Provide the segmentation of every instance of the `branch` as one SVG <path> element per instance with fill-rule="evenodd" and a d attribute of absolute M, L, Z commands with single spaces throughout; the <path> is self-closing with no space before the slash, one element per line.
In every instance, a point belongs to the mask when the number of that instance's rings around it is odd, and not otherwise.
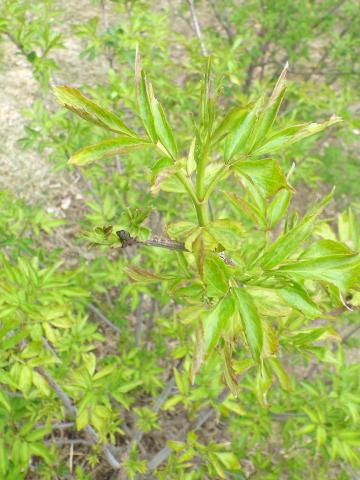
<path fill-rule="evenodd" d="M 215 2 L 214 0 L 207 0 L 210 5 L 216 18 L 226 34 L 228 38 L 228 41 L 230 45 L 233 43 L 234 37 L 233 33 L 226 21 L 224 20 L 219 12 L 216 7 Z"/>
<path fill-rule="evenodd" d="M 198 37 L 200 45 L 201 52 L 204 57 L 208 56 L 208 52 L 204 42 L 202 33 L 201 29 L 197 15 L 194 4 L 193 0 L 187 0 L 190 10 L 194 27 L 197 38 Z"/>
<path fill-rule="evenodd" d="M 88 306 L 89 309 L 94 313 L 110 328 L 115 332 L 118 334 L 121 334 L 121 330 L 108 319 L 96 306 L 90 303 Z"/>
<path fill-rule="evenodd" d="M 156 399 L 153 411 L 157 413 L 159 412 L 161 407 L 165 402 L 169 396 L 169 395 L 173 393 L 173 391 L 175 384 L 175 380 L 173 374 L 167 383 L 164 389 L 157 399 Z M 143 437 L 145 432 L 140 430 L 138 430 L 133 437 L 134 438 L 132 439 L 138 443 L 140 443 Z M 175 368 L 178 370 L 182 368 L 185 359 L 181 359 Z"/>
<path fill-rule="evenodd" d="M 125 230 L 121 230 L 116 232 L 117 235 L 121 243 L 122 248 L 124 248 L 135 245 L 140 245 L 158 247 L 173 250 L 189 252 L 185 247 L 185 244 L 181 242 L 177 242 L 165 239 L 152 238 L 145 241 L 141 241 L 136 238 L 138 237 L 131 237 L 129 233 Z M 223 260 L 225 264 L 230 265 L 235 265 L 233 261 L 225 256 L 223 252 L 218 253 L 219 257 Z"/>
<path fill-rule="evenodd" d="M 136 237 L 131 237 L 129 233 L 125 230 L 121 230 L 116 232 L 119 239 L 123 248 L 135 245 L 141 245 L 157 247 L 173 250 L 183 251 L 187 251 L 185 247 L 184 243 L 179 242 L 175 242 L 170 240 L 154 238 L 143 241 L 138 240 Z"/>
<path fill-rule="evenodd" d="M 190 426 L 182 429 L 179 436 L 180 440 L 185 440 L 188 430 L 195 431 L 201 428 L 203 424 L 213 417 L 216 412 L 212 407 L 202 409 L 196 420 L 190 424 Z M 164 462 L 169 456 L 173 451 L 171 448 L 166 445 L 149 461 L 148 466 L 150 471 L 154 470 Z M 227 388 L 218 396 L 218 402 L 221 403 L 227 398 L 230 392 Z"/>

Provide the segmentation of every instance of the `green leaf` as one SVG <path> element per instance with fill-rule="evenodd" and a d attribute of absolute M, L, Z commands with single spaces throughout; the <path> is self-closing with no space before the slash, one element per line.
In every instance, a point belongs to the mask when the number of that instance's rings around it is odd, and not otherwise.
<path fill-rule="evenodd" d="M 221 122 L 215 130 L 211 139 L 213 145 L 225 137 L 230 131 L 234 130 L 235 126 L 241 123 L 245 118 L 249 111 L 250 110 L 242 108 L 236 107 L 229 111 Z"/>
<path fill-rule="evenodd" d="M 356 253 L 343 243 L 336 241 L 327 239 L 323 239 L 317 241 L 313 243 L 307 248 L 303 251 L 299 258 L 302 260 L 310 258 L 314 258 L 332 255 L 351 255 Z"/>
<path fill-rule="evenodd" d="M 183 239 L 187 237 L 189 235 L 196 229 L 197 229 L 197 225 L 194 223 L 187 221 L 182 221 L 168 225 L 166 229 L 168 234 L 170 238 L 175 239 Z"/>
<path fill-rule="evenodd" d="M 225 140 L 224 151 L 224 158 L 226 163 L 230 161 L 233 157 L 235 155 L 239 153 L 245 153 L 245 148 L 247 141 L 251 134 L 255 125 L 259 108 L 259 102 L 257 102 L 252 109 L 249 109 L 244 117 L 240 116 L 240 117 L 234 124 L 232 129 L 228 135 Z"/>
<path fill-rule="evenodd" d="M 79 165 L 84 165 L 109 157 L 122 153 L 146 147 L 150 147 L 153 145 L 146 140 L 141 138 L 123 136 L 125 137 L 117 137 L 113 139 L 107 139 L 93 145 L 81 149 L 71 156 L 68 163 Z"/>
<path fill-rule="evenodd" d="M 230 319 L 235 311 L 235 304 L 233 299 L 229 294 L 220 300 L 214 309 L 211 310 L 204 314 L 202 321 L 203 326 L 204 344 L 204 353 L 207 354 L 212 352 L 216 346 Z"/>
<path fill-rule="evenodd" d="M 212 124 L 214 115 L 213 100 L 211 97 L 211 57 L 207 57 L 205 64 L 204 73 L 203 79 L 201 87 L 200 102 L 200 110 L 199 115 L 202 125 L 206 126 L 207 130 L 211 131 Z"/>
<path fill-rule="evenodd" d="M 220 219 L 209 223 L 206 227 L 206 231 L 226 250 L 231 251 L 235 251 L 240 249 L 241 245 L 241 240 L 244 235 L 244 229 L 241 223 L 237 221 L 225 219 Z"/>
<path fill-rule="evenodd" d="M 316 341 L 325 340 L 328 338 L 335 340 L 341 340 L 341 338 L 337 332 L 333 328 L 329 327 L 316 327 L 314 328 L 310 328 L 298 331 L 294 331 L 285 341 L 299 348 L 304 347 Z"/>
<path fill-rule="evenodd" d="M 279 236 L 274 243 L 272 243 L 263 256 L 258 259 L 254 264 L 266 269 L 270 269 L 282 262 L 284 259 L 288 257 L 309 237 L 313 230 L 315 221 L 322 211 L 324 207 L 329 201 L 332 198 L 333 192 L 331 192 L 318 204 L 314 206 L 296 226 L 287 232 Z"/>
<path fill-rule="evenodd" d="M 8 453 L 7 448 L 5 444 L 4 439 L 0 438 L 0 472 L 3 476 L 3 478 L 6 478 L 5 475 L 7 473 L 9 461 L 8 460 Z"/>
<path fill-rule="evenodd" d="M 356 217 L 351 207 L 349 207 L 348 210 L 348 215 L 350 231 L 350 234 L 352 242 L 353 249 L 357 251 L 360 249 L 360 229 L 359 222 Z"/>
<path fill-rule="evenodd" d="M 277 132 L 268 138 L 264 144 L 260 146 L 252 152 L 255 155 L 260 155 L 272 153 L 282 148 L 286 147 L 303 139 L 316 134 L 333 125 L 342 121 L 342 119 L 334 116 L 327 121 L 320 124 L 314 123 L 295 125 L 284 129 Z"/>
<path fill-rule="evenodd" d="M 208 253 L 205 260 L 204 267 L 204 282 L 207 286 L 207 294 L 210 296 L 217 296 L 224 295 L 227 291 L 229 287 L 228 282 L 226 267 L 223 260 L 219 256 L 214 254 Z"/>
<path fill-rule="evenodd" d="M 273 125 L 277 115 L 285 93 L 286 88 L 285 84 L 285 80 L 288 67 L 288 64 L 286 64 L 278 80 L 267 105 L 260 117 L 256 125 L 254 136 L 254 141 L 253 143 L 255 148 L 267 135 Z"/>
<path fill-rule="evenodd" d="M 153 115 L 156 132 L 162 144 L 172 159 L 176 160 L 177 156 L 177 148 L 175 140 L 173 134 L 172 130 L 167 120 L 163 109 L 161 105 L 156 98 L 153 98 L 151 104 L 151 108 Z"/>
<path fill-rule="evenodd" d="M 32 382 L 32 370 L 26 365 L 22 365 L 20 370 L 19 381 L 19 388 L 22 392 L 27 393 L 30 389 Z"/>
<path fill-rule="evenodd" d="M 255 361 L 259 362 L 260 360 L 263 348 L 263 332 L 262 323 L 251 295 L 243 288 L 233 288 L 232 290 L 234 298 L 235 298 L 238 310 L 241 316 L 242 323 L 246 339 L 252 355 Z"/>
<path fill-rule="evenodd" d="M 288 286 L 277 290 L 278 294 L 292 307 L 296 309 L 302 313 L 306 316 L 310 318 L 316 318 L 322 315 L 322 312 L 311 298 L 307 292 L 307 291 L 297 284 L 298 285 Z"/>
<path fill-rule="evenodd" d="M 150 91 L 151 87 L 146 77 L 145 73 L 141 68 L 141 62 L 139 53 L 137 48 L 136 54 L 135 65 L 135 87 L 137 98 L 139 111 L 144 127 L 147 132 L 153 143 L 157 143 L 157 136 L 155 128 L 154 119 L 153 114 L 151 108 L 151 98 Z"/>
<path fill-rule="evenodd" d="M 58 102 L 65 107 L 86 120 L 107 130 L 129 136 L 137 136 L 134 132 L 130 130 L 118 116 L 111 112 L 104 109 L 86 97 L 82 95 L 78 89 L 64 85 L 54 87 L 54 93 Z"/>
<path fill-rule="evenodd" d="M 268 392 L 272 384 L 272 378 L 268 369 L 265 364 L 264 368 L 259 368 L 256 376 L 255 385 L 255 392 L 258 400 L 260 404 L 263 408 L 267 408 L 271 405 L 268 403 L 267 396 Z"/>
<path fill-rule="evenodd" d="M 48 448 L 44 445 L 40 443 L 32 443 L 30 446 L 31 453 L 37 456 L 42 458 L 49 466 L 53 463 L 53 459 L 51 454 Z"/>
<path fill-rule="evenodd" d="M 32 431 L 28 434 L 26 436 L 26 440 L 29 442 L 33 442 L 42 439 L 46 436 L 51 432 L 51 427 L 44 427 Z"/>
<path fill-rule="evenodd" d="M 240 216 L 244 216 L 250 219 L 255 223 L 263 227 L 267 226 L 266 225 L 266 220 L 264 215 L 261 210 L 255 203 L 246 201 L 241 195 L 235 193 L 229 192 L 224 192 L 226 197 L 239 215 Z"/>
<path fill-rule="evenodd" d="M 278 163 L 271 159 L 263 159 L 259 160 L 240 161 L 234 165 L 233 169 L 238 175 L 248 177 L 256 186 L 262 195 L 269 197 L 273 195 L 283 188 L 290 188 L 282 171 Z"/>
<path fill-rule="evenodd" d="M 285 264 L 279 267 L 274 274 L 285 274 L 289 275 L 293 278 L 300 279 L 305 279 L 324 281 L 333 284 L 341 290 L 347 290 L 357 282 L 359 282 L 360 274 L 360 254 L 354 255 L 331 255 L 323 257 L 297 261 Z"/>
<path fill-rule="evenodd" d="M 286 189 L 281 189 L 272 200 L 269 205 L 267 211 L 267 221 L 269 228 L 273 228 L 284 215 L 288 208 L 290 201 L 291 197 L 291 193 Z"/>
<path fill-rule="evenodd" d="M 280 384 L 283 389 L 287 391 L 292 391 L 291 386 L 290 379 L 286 371 L 285 371 L 278 358 L 268 358 L 267 357 L 266 362 L 270 367 L 271 369 L 278 379 Z"/>
<path fill-rule="evenodd" d="M 4 406 L 7 411 L 10 412 L 11 410 L 11 405 L 8 397 L 6 393 L 0 390 L 0 404 Z"/>

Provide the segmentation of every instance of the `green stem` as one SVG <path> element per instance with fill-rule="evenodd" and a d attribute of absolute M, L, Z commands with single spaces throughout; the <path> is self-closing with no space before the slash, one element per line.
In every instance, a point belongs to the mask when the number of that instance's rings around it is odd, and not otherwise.
<path fill-rule="evenodd" d="M 183 172 L 179 171 L 176 174 L 177 177 L 183 185 L 185 189 L 191 198 L 192 201 L 196 209 L 198 209 L 197 208 L 199 204 L 193 185 L 191 181 Z"/>
<path fill-rule="evenodd" d="M 209 146 L 209 142 L 207 141 L 204 147 L 204 149 L 198 161 L 197 169 L 196 182 L 196 195 L 198 199 L 198 204 L 197 213 L 199 225 L 202 226 L 206 225 L 209 221 L 209 216 L 208 205 L 205 199 L 205 181 L 206 167 L 207 157 Z"/>
<path fill-rule="evenodd" d="M 229 165 L 223 165 L 221 169 L 218 171 L 209 184 L 205 192 L 204 198 L 204 202 L 208 202 L 210 195 L 218 183 L 225 178 L 230 174 Z"/>

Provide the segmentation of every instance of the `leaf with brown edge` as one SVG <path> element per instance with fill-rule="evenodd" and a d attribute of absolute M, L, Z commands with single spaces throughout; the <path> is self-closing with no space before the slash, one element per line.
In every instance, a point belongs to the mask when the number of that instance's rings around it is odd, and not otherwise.
<path fill-rule="evenodd" d="M 124 272 L 134 281 L 144 283 L 157 283 L 160 281 L 168 279 L 167 277 L 161 276 L 152 272 L 133 265 L 129 265 L 125 267 L 124 268 Z"/>
<path fill-rule="evenodd" d="M 270 366 L 270 368 L 277 378 L 282 388 L 286 391 L 291 391 L 292 389 L 290 380 L 289 376 L 283 367 L 281 363 L 278 358 L 268 358 L 264 361 Z"/>
<path fill-rule="evenodd" d="M 190 380 L 193 385 L 195 380 L 196 375 L 200 368 L 203 362 L 204 356 L 204 333 L 203 324 L 200 318 L 198 327 L 195 333 L 195 341 L 194 352 L 190 372 Z"/>
<path fill-rule="evenodd" d="M 230 345 L 227 341 L 222 349 L 223 365 L 223 373 L 225 382 L 228 387 L 235 398 L 237 398 L 239 394 L 239 390 L 237 377 L 233 367 L 232 354 L 232 350 Z"/>
<path fill-rule="evenodd" d="M 146 140 L 141 138 L 124 136 L 120 137 L 117 137 L 113 139 L 108 139 L 93 145 L 81 149 L 71 156 L 69 163 L 81 166 L 109 157 L 111 157 L 120 153 L 123 153 L 146 147 L 150 147 L 153 145 Z"/>
<path fill-rule="evenodd" d="M 82 118 L 90 122 L 107 130 L 129 136 L 136 136 L 136 133 L 129 129 L 117 115 L 101 107 L 91 100 L 83 95 L 78 89 L 66 85 L 53 87 L 54 93 L 56 98 L 59 103 L 69 110 L 75 113 Z"/>

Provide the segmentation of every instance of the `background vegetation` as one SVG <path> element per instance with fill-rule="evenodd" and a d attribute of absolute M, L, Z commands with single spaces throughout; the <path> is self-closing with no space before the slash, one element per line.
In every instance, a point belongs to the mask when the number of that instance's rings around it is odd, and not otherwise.
<path fill-rule="evenodd" d="M 262 93 L 271 91 L 286 61 L 289 61 L 288 88 L 277 122 L 278 129 L 297 122 L 323 121 L 335 114 L 344 118 L 343 124 L 277 152 L 277 159 L 286 173 L 292 168 L 291 183 L 296 191 L 291 209 L 301 215 L 335 185 L 337 191 L 314 230 L 314 238 L 337 239 L 358 251 L 358 225 L 360 181 L 359 157 L 360 9 L 357 0 L 281 0 L 121 1 L 2 0 L 0 7 L 0 99 L 2 119 L 0 157 L 0 479 L 47 479 L 164 478 L 185 479 L 249 478 L 256 479 L 355 479 L 359 474 L 359 374 L 358 351 L 359 291 L 355 290 L 329 313 L 304 319 L 291 317 L 293 331 L 323 327 L 322 334 L 300 336 L 291 352 L 284 347 L 280 358 L 288 373 L 278 375 L 279 384 L 271 389 L 265 406 L 253 373 L 243 374 L 246 367 L 241 353 L 235 360 L 234 373 L 241 376 L 238 399 L 224 390 L 221 365 L 215 354 L 200 371 L 192 387 L 189 378 L 195 331 L 189 315 L 181 307 L 194 291 L 168 290 L 166 283 L 131 282 L 125 268 L 130 264 L 159 273 L 177 268 L 175 252 L 164 249 L 130 247 L 122 250 L 88 245 L 99 240 L 97 227 L 113 224 L 145 239 L 147 235 L 166 237 L 166 224 L 189 218 L 190 202 L 180 195 L 161 190 L 155 198 L 149 188 L 161 167 L 154 152 L 134 152 L 80 169 L 66 162 L 75 151 L 106 138 L 107 133 L 70 113 L 56 103 L 51 86 L 69 83 L 131 124 L 136 103 L 133 84 L 136 45 L 157 95 L 162 101 L 184 158 L 193 135 L 193 117 L 197 116 L 205 56 L 212 56 L 214 83 L 221 85 L 220 112 L 255 100 Z M 215 215 L 237 215 L 237 209 L 227 204 L 220 190 L 212 204 Z M 272 318 L 283 315 L 272 310 Z"/>

